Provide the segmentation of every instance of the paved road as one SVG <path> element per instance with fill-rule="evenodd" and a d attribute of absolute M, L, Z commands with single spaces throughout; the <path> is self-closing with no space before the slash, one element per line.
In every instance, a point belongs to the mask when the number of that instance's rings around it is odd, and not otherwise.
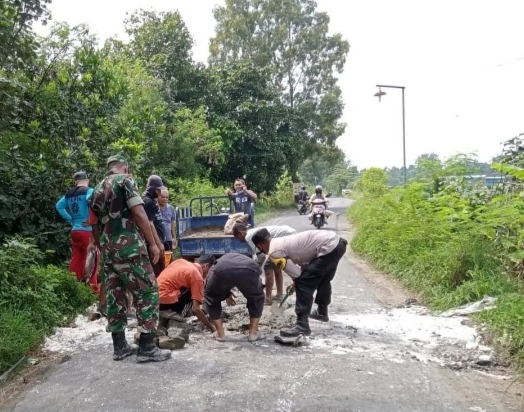
<path fill-rule="evenodd" d="M 456 373 L 433 364 L 402 358 L 404 348 L 394 335 L 365 335 L 342 323 L 331 322 L 330 326 L 312 321 L 313 338 L 311 347 L 292 348 L 279 346 L 270 340 L 250 345 L 243 336 L 221 344 L 205 336 L 181 351 L 174 352 L 171 361 L 158 364 L 136 364 L 131 360 L 116 362 L 111 361 L 111 347 L 105 345 L 94 351 L 74 354 L 71 360 L 55 367 L 45 380 L 35 386 L 16 404 L 9 407 L 10 411 L 63 412 L 67 411 L 86 412 L 178 411 L 191 412 L 223 411 L 286 412 L 360 411 L 364 412 L 465 411 L 508 411 L 499 393 L 493 392 L 489 379 L 481 380 L 471 373 Z M 334 283 L 334 301 L 331 312 L 335 315 L 356 315 L 382 309 L 381 305 L 373 296 L 357 267 L 345 258 L 341 261 Z M 307 218 L 296 213 L 274 219 L 270 224 L 288 224 L 299 230 L 308 230 Z M 349 206 L 349 200 L 332 198 L 332 210 L 340 214 Z M 329 225 L 324 230 L 339 230 L 344 235 L 343 220 L 333 216 Z"/>

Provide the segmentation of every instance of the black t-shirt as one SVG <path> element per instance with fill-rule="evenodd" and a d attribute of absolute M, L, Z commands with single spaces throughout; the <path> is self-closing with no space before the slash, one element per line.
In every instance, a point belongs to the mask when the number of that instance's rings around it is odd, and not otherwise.
<path fill-rule="evenodd" d="M 229 195 L 229 197 L 234 203 L 235 213 L 243 212 L 245 214 L 252 215 L 252 206 L 253 200 L 248 194 L 243 191 Z"/>
<path fill-rule="evenodd" d="M 162 215 L 160 209 L 155 200 L 150 195 L 146 193 L 143 197 L 144 204 L 144 208 L 149 221 L 153 223 L 160 241 L 160 242 L 164 243 L 165 239 Z"/>

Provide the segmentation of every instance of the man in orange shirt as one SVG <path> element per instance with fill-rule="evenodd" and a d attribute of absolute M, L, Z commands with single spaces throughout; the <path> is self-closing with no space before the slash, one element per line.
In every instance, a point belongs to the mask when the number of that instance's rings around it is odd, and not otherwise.
<path fill-rule="evenodd" d="M 201 308 L 204 298 L 204 280 L 210 268 L 215 262 L 215 258 L 211 255 L 204 255 L 199 258 L 197 263 L 192 263 L 184 259 L 180 259 L 176 260 L 163 270 L 157 279 L 160 299 L 160 311 L 165 313 L 166 315 L 175 314 L 185 317 L 191 308 L 193 313 L 212 333 L 216 330 L 209 321 Z"/>

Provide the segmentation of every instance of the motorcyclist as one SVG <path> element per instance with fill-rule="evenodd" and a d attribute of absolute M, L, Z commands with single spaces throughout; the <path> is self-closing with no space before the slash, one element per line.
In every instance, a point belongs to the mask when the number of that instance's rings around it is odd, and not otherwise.
<path fill-rule="evenodd" d="M 299 213 L 304 213 L 304 215 L 307 211 L 307 202 L 309 198 L 309 194 L 307 193 L 306 188 L 305 186 L 304 186 L 300 188 L 300 190 L 298 196 L 299 209 Z"/>
<path fill-rule="evenodd" d="M 298 197 L 299 202 L 306 202 L 308 199 L 309 195 L 306 190 L 306 187 L 304 186 L 302 187 L 301 187 L 299 192 Z"/>
<path fill-rule="evenodd" d="M 312 212 L 308 215 L 308 219 L 312 222 L 310 223 L 313 224 L 312 217 L 313 217 L 312 206 L 312 202 L 316 199 L 320 199 L 324 201 L 325 210 L 325 214 L 326 220 L 330 218 L 329 217 L 333 215 L 333 212 L 327 209 L 327 202 L 323 195 L 322 190 L 322 186 L 318 185 L 315 188 L 315 194 L 313 194 L 309 200 L 309 206 Z"/>

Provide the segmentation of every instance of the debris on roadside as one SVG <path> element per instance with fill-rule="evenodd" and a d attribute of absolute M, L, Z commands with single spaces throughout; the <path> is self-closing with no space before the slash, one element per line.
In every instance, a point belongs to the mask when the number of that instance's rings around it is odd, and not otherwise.
<path fill-rule="evenodd" d="M 496 298 L 488 296 L 485 296 L 484 298 L 478 301 L 460 306 L 460 307 L 448 310 L 440 314 L 441 317 L 464 316 L 496 308 Z"/>
<path fill-rule="evenodd" d="M 407 298 L 404 303 L 403 303 L 395 307 L 398 308 L 406 308 L 414 306 L 418 306 L 419 304 L 416 298 Z"/>

